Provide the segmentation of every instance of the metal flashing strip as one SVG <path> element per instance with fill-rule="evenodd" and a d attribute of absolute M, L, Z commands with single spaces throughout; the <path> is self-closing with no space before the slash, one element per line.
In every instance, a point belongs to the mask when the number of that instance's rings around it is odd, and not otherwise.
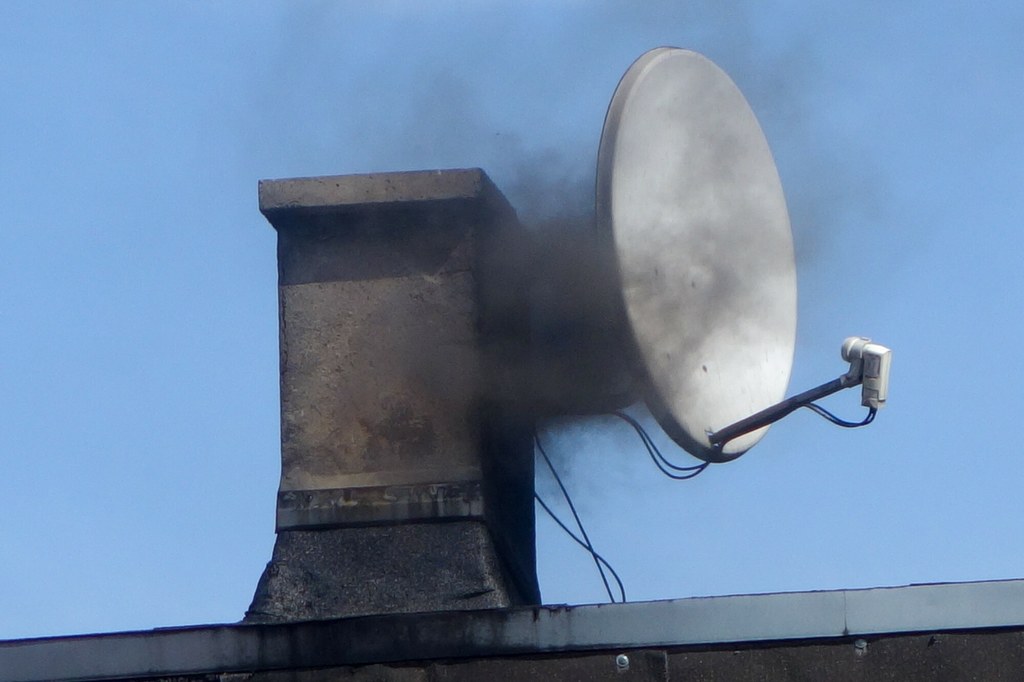
<path fill-rule="evenodd" d="M 274 625 L 214 625 L 137 632 L 7 641 L 0 642 L 0 676 L 8 682 L 69 681 L 354 665 L 408 661 L 610 649 L 692 646 L 822 639 L 872 635 L 1024 627 L 1024 579 L 987 582 L 918 585 L 890 588 L 733 596 L 573 607 L 553 606 L 499 610 L 375 616 Z"/>

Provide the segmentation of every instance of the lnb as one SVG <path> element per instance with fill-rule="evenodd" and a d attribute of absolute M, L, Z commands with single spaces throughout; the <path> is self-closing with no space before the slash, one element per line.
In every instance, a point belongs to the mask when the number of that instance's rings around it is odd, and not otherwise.
<path fill-rule="evenodd" d="M 851 385 L 862 383 L 862 406 L 877 409 L 884 407 L 887 399 L 892 351 L 888 348 L 872 342 L 867 337 L 848 337 L 843 343 L 841 351 L 842 358 L 851 364 L 847 375 L 852 381 Z"/>

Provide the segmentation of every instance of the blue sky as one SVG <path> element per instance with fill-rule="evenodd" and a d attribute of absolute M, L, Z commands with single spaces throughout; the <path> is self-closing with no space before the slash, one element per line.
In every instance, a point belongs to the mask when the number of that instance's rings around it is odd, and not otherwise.
<path fill-rule="evenodd" d="M 863 334 L 895 349 L 891 403 L 868 429 L 847 432 L 801 412 L 780 423 L 747 455 L 682 484 L 661 479 L 626 426 L 605 419 L 549 424 L 542 434 L 562 466 L 596 546 L 620 572 L 632 599 L 1024 577 L 1024 460 L 1020 457 L 1022 286 L 1020 227 L 1024 218 L 1024 11 L 1018 3 L 708 2 L 164 3 L 5 2 L 0 30 L 0 336 L 0 447 L 5 469 L 0 481 L 0 638 L 144 628 L 240 619 L 271 550 L 279 458 L 275 236 L 256 209 L 257 179 L 406 169 L 481 166 L 523 213 L 557 210 L 569 189 L 590 181 L 606 104 L 627 65 L 651 46 L 672 45 L 703 51 L 733 76 L 760 118 L 779 165 L 794 224 L 800 282 L 800 322 L 791 393 L 842 374 L 839 346 L 845 335 Z M 587 557 L 541 516 L 537 543 L 545 602 L 600 602 L 604 591 Z M 855 391 L 826 402 L 845 417 L 861 413 Z"/>

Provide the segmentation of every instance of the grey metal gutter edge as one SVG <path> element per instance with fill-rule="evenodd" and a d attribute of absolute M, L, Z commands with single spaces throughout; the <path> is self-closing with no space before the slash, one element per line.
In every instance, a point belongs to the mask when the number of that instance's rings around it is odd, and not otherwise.
<path fill-rule="evenodd" d="M 103 679 L 351 665 L 388 662 L 587 650 L 761 642 L 1024 626 L 1024 580 L 919 585 L 891 588 L 730 596 L 573 607 L 553 606 L 499 610 L 373 616 L 275 625 L 215 625 L 96 635 L 0 641 L 0 679 L 9 682 Z"/>

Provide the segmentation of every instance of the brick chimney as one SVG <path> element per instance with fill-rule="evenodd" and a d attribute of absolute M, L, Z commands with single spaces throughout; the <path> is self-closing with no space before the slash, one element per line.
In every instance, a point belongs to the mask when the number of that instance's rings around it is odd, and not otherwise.
<path fill-rule="evenodd" d="M 528 314 L 514 247 L 521 229 L 512 208 L 482 170 L 468 169 L 260 181 L 259 208 L 278 233 L 282 459 L 275 548 L 245 618 L 252 622 L 274 622 L 384 613 L 490 608 L 540 602 L 535 569 L 532 420 L 500 392 L 502 359 L 525 347 Z"/>

